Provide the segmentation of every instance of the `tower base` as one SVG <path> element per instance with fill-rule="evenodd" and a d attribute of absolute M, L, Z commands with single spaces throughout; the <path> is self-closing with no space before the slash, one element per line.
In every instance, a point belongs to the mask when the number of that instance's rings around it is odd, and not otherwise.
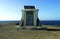
<path fill-rule="evenodd" d="M 37 18 L 36 23 L 35 27 L 36 26 L 42 26 L 42 25 L 39 20 L 39 18 Z M 26 26 L 22 23 L 24 23 L 24 21 L 25 20 L 21 19 L 20 26 Z M 26 25 L 29 26 L 31 25 Z M 32 24 L 31 26 L 33 26 Z"/>

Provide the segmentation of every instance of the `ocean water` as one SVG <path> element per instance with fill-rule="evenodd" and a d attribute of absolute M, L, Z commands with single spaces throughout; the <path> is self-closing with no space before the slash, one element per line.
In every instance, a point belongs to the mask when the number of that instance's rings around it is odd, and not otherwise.
<path fill-rule="evenodd" d="M 39 22 L 42 24 L 45 25 L 59 25 L 60 27 L 60 20 L 44 20 Z"/>
<path fill-rule="evenodd" d="M 2 25 L 12 23 L 20 23 L 20 21 L 0 21 L 0 25 Z"/>
<path fill-rule="evenodd" d="M 60 20 L 41 20 L 40 23 L 44 25 L 60 25 Z M 13 23 L 20 23 L 20 21 L 0 21 L 0 24 L 4 24 Z"/>

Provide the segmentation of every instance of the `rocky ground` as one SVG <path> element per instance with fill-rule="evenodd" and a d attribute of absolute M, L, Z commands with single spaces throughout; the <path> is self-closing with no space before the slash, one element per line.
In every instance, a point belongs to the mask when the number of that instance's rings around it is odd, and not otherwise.
<path fill-rule="evenodd" d="M 0 39 L 60 39 L 60 31 L 53 31 L 41 30 L 18 30 L 18 27 L 12 26 L 2 26 L 4 27 L 0 27 Z"/>

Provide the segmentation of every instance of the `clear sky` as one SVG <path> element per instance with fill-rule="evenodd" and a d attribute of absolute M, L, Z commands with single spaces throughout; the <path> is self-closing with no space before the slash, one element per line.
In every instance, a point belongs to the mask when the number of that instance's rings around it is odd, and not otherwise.
<path fill-rule="evenodd" d="M 35 7 L 39 9 L 38 16 L 40 20 L 60 20 L 60 0 L 0 0 L 0 21 L 3 20 L 20 20 L 21 18 L 22 13 L 21 10 L 24 6 L 25 5 L 32 5 L 37 6 Z"/>

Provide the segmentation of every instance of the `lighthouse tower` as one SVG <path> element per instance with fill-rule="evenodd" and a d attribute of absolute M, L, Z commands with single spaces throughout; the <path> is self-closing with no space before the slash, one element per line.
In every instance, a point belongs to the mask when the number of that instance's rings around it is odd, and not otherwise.
<path fill-rule="evenodd" d="M 20 25 L 23 26 L 39 26 L 39 22 L 38 13 L 38 9 L 35 8 L 35 6 L 24 6 L 24 9 L 22 9 L 22 16 Z"/>

